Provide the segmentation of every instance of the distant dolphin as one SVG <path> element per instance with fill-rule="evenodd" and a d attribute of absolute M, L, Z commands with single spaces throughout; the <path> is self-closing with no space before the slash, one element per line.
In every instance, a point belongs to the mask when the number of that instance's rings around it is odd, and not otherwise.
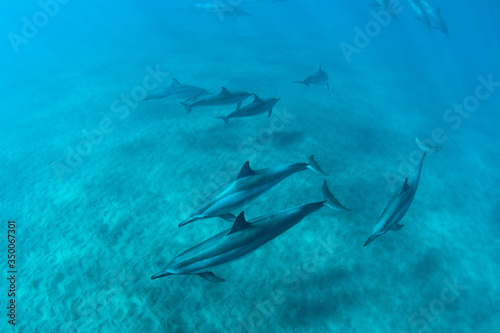
<path fill-rule="evenodd" d="M 257 115 L 268 112 L 268 118 L 272 114 L 272 110 L 274 106 L 279 100 L 279 98 L 275 98 L 261 99 L 256 95 L 254 95 L 254 101 L 247 105 L 236 110 L 230 114 L 226 116 L 215 117 L 223 120 L 225 124 L 228 124 L 229 119 L 233 118 L 242 117 L 249 117 Z"/>
<path fill-rule="evenodd" d="M 240 108 L 242 101 L 253 94 L 246 92 L 235 92 L 231 93 L 229 90 L 222 86 L 221 92 L 218 94 L 211 97 L 205 99 L 199 100 L 191 104 L 183 102 L 181 103 L 185 108 L 189 115 L 193 107 L 206 106 L 215 106 L 222 105 L 237 104 L 236 109 Z"/>
<path fill-rule="evenodd" d="M 397 20 L 399 20 L 395 9 L 391 1 L 392 0 L 373 0 L 372 3 L 373 6 L 380 9 L 387 11 L 391 14 L 391 16 Z"/>
<path fill-rule="evenodd" d="M 298 83 L 303 84 L 309 87 L 309 85 L 326 85 L 328 90 L 329 90 L 329 84 L 328 82 L 329 78 L 327 73 L 322 70 L 321 66 L 320 64 L 318 71 L 314 74 L 310 75 L 303 81 L 296 81 L 293 83 Z"/>
<path fill-rule="evenodd" d="M 207 13 L 217 14 L 223 17 L 227 16 L 235 19 L 240 16 L 250 16 L 250 14 L 236 7 L 224 2 L 218 1 L 202 3 L 194 3 L 187 8 L 191 8 L 195 10 Z"/>
<path fill-rule="evenodd" d="M 398 223 L 404 216 L 408 210 L 413 200 L 418 187 L 423 162 L 427 153 L 432 152 L 436 152 L 440 150 L 440 147 L 424 146 L 417 138 L 417 144 L 423 151 L 422 157 L 418 165 L 410 177 L 407 177 L 401 189 L 401 190 L 395 192 L 393 196 L 385 208 L 378 220 L 371 235 L 363 245 L 366 246 L 379 236 L 391 230 L 398 231 L 404 226 Z"/>
<path fill-rule="evenodd" d="M 197 275 L 211 282 L 223 282 L 225 280 L 215 275 L 211 270 L 216 267 L 239 259 L 249 254 L 294 226 L 307 216 L 321 208 L 326 204 L 328 205 L 328 201 L 320 201 L 299 206 L 260 217 L 247 222 L 244 216 L 244 212 L 241 212 L 234 222 L 231 228 L 220 233 L 191 248 L 175 257 L 172 261 L 169 262 L 164 270 L 152 276 L 151 279 L 155 279 L 171 275 Z"/>
<path fill-rule="evenodd" d="M 193 212 L 186 220 L 179 224 L 179 227 L 193 222 L 197 220 L 213 217 L 219 217 L 228 221 L 234 221 L 235 217 L 231 212 L 244 206 L 294 173 L 302 171 L 308 168 L 316 172 L 324 175 L 328 175 L 323 171 L 315 160 L 312 154 L 306 163 L 298 163 L 282 165 L 264 169 L 256 170 L 251 170 L 248 160 L 243 166 L 236 179 L 221 187 L 206 198 Z"/>
<path fill-rule="evenodd" d="M 156 99 L 160 99 L 170 97 L 174 97 L 191 101 L 195 100 L 201 96 L 207 94 L 212 94 L 204 89 L 179 83 L 179 81 L 174 78 L 171 85 L 167 87 L 154 90 L 148 93 L 144 100 Z"/>
<path fill-rule="evenodd" d="M 436 8 L 430 5 L 427 1 L 423 0 L 409 0 L 409 2 L 416 15 L 417 19 L 423 21 L 430 29 L 434 28 L 442 31 L 443 33 L 448 34 L 448 29 L 446 24 L 441 14 L 440 8 Z"/>

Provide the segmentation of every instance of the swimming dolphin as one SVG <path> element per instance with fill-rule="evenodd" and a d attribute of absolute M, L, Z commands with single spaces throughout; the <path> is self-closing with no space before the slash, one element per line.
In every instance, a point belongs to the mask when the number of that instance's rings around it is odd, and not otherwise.
<path fill-rule="evenodd" d="M 398 231 L 404 226 L 398 223 L 404 216 L 408 210 L 413 200 L 418 187 L 423 162 L 427 153 L 432 152 L 436 152 L 440 150 L 440 147 L 425 146 L 416 138 L 417 144 L 423 151 L 422 157 L 418 165 L 412 174 L 406 178 L 401 190 L 395 192 L 393 196 L 388 203 L 378 220 L 371 235 L 363 245 L 366 246 L 379 236 L 391 230 Z"/>
<path fill-rule="evenodd" d="M 242 101 L 253 94 L 246 92 L 236 92 L 232 93 L 224 87 L 222 87 L 221 92 L 218 94 L 211 97 L 205 99 L 199 100 L 191 104 L 183 102 L 180 103 L 186 108 L 187 114 L 191 114 L 190 113 L 193 107 L 206 106 L 213 106 L 222 105 L 237 104 L 236 109 L 240 108 Z"/>
<path fill-rule="evenodd" d="M 200 3 L 195 3 L 187 7 L 198 11 L 213 14 L 218 14 L 220 18 L 228 17 L 232 17 L 235 19 L 240 16 L 250 16 L 250 14 L 236 7 L 224 2 L 220 1 L 216 1 L 212 2 Z"/>
<path fill-rule="evenodd" d="M 297 172 L 303 171 L 308 168 L 316 172 L 327 176 L 315 160 L 312 154 L 306 163 L 298 163 L 282 165 L 258 170 L 251 170 L 248 160 L 242 167 L 236 179 L 224 185 L 207 197 L 192 213 L 188 218 L 178 225 L 180 227 L 198 220 L 213 217 L 218 217 L 233 222 L 236 217 L 231 212 L 242 207 L 276 185 L 289 176 Z"/>
<path fill-rule="evenodd" d="M 423 21 L 430 29 L 434 28 L 442 31 L 443 33 L 448 34 L 448 29 L 446 24 L 441 14 L 440 8 L 436 8 L 430 5 L 427 1 L 423 0 L 409 0 L 410 4 L 416 15 L 416 19 Z"/>
<path fill-rule="evenodd" d="M 397 20 L 399 20 L 395 9 L 391 1 L 392 0 L 373 0 L 372 2 L 372 6 L 387 11 L 391 14 L 391 16 Z"/>
<path fill-rule="evenodd" d="M 313 84 L 314 85 L 326 85 L 328 90 L 329 90 L 329 84 L 328 82 L 329 78 L 327 73 L 322 70 L 321 66 L 320 64 L 318 71 L 314 74 L 310 75 L 303 81 L 296 81 L 293 83 L 298 83 L 303 84 L 309 87 L 309 85 Z"/>
<path fill-rule="evenodd" d="M 182 253 L 169 262 L 164 270 L 152 276 L 151 279 L 155 279 L 171 275 L 197 275 L 211 282 L 223 282 L 226 280 L 215 275 L 211 270 L 216 267 L 239 259 L 249 254 L 283 233 L 297 224 L 308 215 L 323 207 L 327 201 L 320 201 L 299 206 L 260 217 L 247 222 L 244 216 L 244 212 L 240 213 L 234 222 L 231 228 L 220 233 L 210 238 Z"/>
<path fill-rule="evenodd" d="M 268 112 L 268 117 L 270 117 L 272 113 L 273 106 L 281 99 L 277 98 L 260 99 L 257 95 L 254 95 L 254 101 L 251 103 L 241 108 L 237 109 L 229 115 L 216 117 L 223 120 L 225 124 L 228 124 L 229 119 L 233 118 L 242 117 L 248 117 L 258 115 L 263 113 Z"/>
<path fill-rule="evenodd" d="M 180 99 L 184 99 L 188 101 L 193 101 L 203 95 L 208 94 L 212 94 L 204 89 L 192 86 L 180 84 L 178 80 L 174 78 L 171 85 L 167 87 L 157 89 L 152 91 L 148 93 L 144 100 L 156 99 L 160 99 L 170 97 L 175 97 Z"/>

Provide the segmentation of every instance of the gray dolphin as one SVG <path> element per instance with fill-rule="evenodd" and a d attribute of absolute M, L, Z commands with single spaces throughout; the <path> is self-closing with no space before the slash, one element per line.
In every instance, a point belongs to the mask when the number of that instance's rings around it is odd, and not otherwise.
<path fill-rule="evenodd" d="M 372 2 L 372 6 L 373 6 L 380 9 L 388 11 L 391 15 L 393 19 L 394 18 L 397 20 L 399 20 L 395 9 L 391 1 L 392 0 L 373 0 Z"/>
<path fill-rule="evenodd" d="M 236 109 L 240 108 L 242 101 L 253 94 L 246 92 L 235 92 L 231 93 L 229 90 L 222 86 L 221 92 L 218 94 L 211 97 L 205 99 L 199 100 L 191 104 L 184 102 L 180 102 L 185 108 L 189 115 L 193 107 L 206 106 L 213 106 L 224 105 L 237 104 Z"/>
<path fill-rule="evenodd" d="M 244 212 L 241 212 L 234 222 L 231 228 L 216 235 L 180 254 L 167 264 L 166 268 L 162 271 L 152 276 L 151 279 L 155 279 L 171 275 L 197 275 L 207 280 L 214 282 L 223 282 L 225 280 L 215 275 L 211 270 L 216 267 L 239 259 L 251 253 L 297 224 L 308 215 L 323 207 L 326 201 L 321 201 L 307 204 L 284 210 L 251 220 L 247 222 L 244 216 Z"/>
<path fill-rule="evenodd" d="M 257 115 L 268 112 L 268 117 L 271 116 L 273 107 L 281 99 L 277 98 L 260 99 L 257 95 L 254 95 L 254 100 L 253 102 L 238 109 L 226 116 L 220 116 L 215 118 L 222 119 L 227 125 L 230 118 L 245 117 L 249 117 Z"/>
<path fill-rule="evenodd" d="M 210 93 L 204 89 L 198 87 L 187 85 L 181 84 L 178 80 L 174 78 L 171 85 L 163 88 L 159 88 L 148 93 L 144 100 L 156 99 L 160 99 L 170 97 L 175 97 L 180 99 L 184 99 L 188 101 L 193 101 L 202 96 Z"/>
<path fill-rule="evenodd" d="M 409 0 L 409 2 L 416 15 L 416 19 L 423 21 L 430 29 L 434 28 L 442 31 L 443 33 L 448 34 L 448 29 L 446 24 L 441 14 L 440 8 L 436 8 L 430 5 L 427 1 L 423 0 Z"/>
<path fill-rule="evenodd" d="M 398 231 L 404 226 L 398 223 L 404 216 L 408 210 L 415 196 L 418 186 L 423 162 L 427 153 L 432 152 L 436 152 L 440 150 L 440 147 L 425 146 L 417 139 L 417 144 L 423 151 L 422 157 L 418 165 L 411 175 L 406 178 L 401 190 L 395 192 L 382 213 L 377 222 L 371 235 L 363 245 L 366 246 L 379 236 L 391 230 Z"/>
<path fill-rule="evenodd" d="M 234 221 L 235 217 L 231 212 L 242 207 L 276 185 L 289 176 L 297 172 L 303 171 L 308 168 L 316 172 L 327 176 L 315 160 L 312 154 L 306 163 L 298 163 L 282 165 L 258 170 L 251 170 L 248 160 L 243 166 L 236 179 L 224 185 L 207 197 L 192 213 L 189 218 L 180 223 L 179 227 L 193 222 L 197 220 L 214 217 L 219 217 L 228 221 Z"/>
<path fill-rule="evenodd" d="M 328 82 L 329 78 L 327 73 L 322 70 L 321 66 L 320 64 L 318 71 L 314 74 L 310 75 L 303 81 L 296 81 L 293 83 L 298 83 L 303 84 L 309 87 L 311 84 L 314 85 L 326 85 L 328 90 L 329 90 L 329 84 Z"/>

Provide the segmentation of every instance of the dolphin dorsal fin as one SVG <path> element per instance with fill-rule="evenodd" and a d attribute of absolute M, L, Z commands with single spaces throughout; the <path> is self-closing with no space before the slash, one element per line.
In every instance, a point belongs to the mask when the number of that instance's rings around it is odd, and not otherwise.
<path fill-rule="evenodd" d="M 223 87 L 222 86 L 221 93 L 221 94 L 228 95 L 230 95 L 231 94 L 227 88 Z"/>
<path fill-rule="evenodd" d="M 262 101 L 255 93 L 254 98 L 254 102 L 262 102 Z"/>
<path fill-rule="evenodd" d="M 182 85 L 178 80 L 174 78 L 172 82 L 172 85 L 175 86 L 182 86 Z"/>
<path fill-rule="evenodd" d="M 233 224 L 232 228 L 230 230 L 226 235 L 227 236 L 239 231 L 243 230 L 249 227 L 252 224 L 249 224 L 246 220 L 244 216 L 244 212 L 241 212 L 238 216 Z"/>
<path fill-rule="evenodd" d="M 237 177 L 237 179 L 243 178 L 249 176 L 254 175 L 256 172 L 250 168 L 249 161 L 246 161 L 242 168 L 241 169 Z"/>
<path fill-rule="evenodd" d="M 402 188 L 401 193 L 403 193 L 411 188 L 410 187 L 410 186 L 408 182 L 408 176 L 405 180 L 405 181 Z"/>

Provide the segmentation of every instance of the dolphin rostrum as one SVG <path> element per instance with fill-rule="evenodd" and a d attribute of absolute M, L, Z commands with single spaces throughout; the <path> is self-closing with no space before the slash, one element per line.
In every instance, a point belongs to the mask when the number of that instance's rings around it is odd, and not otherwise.
<path fill-rule="evenodd" d="M 406 178 L 402 188 L 394 193 L 378 220 L 371 235 L 363 245 L 366 246 L 379 236 L 391 230 L 398 231 L 405 225 L 398 223 L 404 216 L 408 210 L 415 196 L 418 186 L 423 162 L 426 154 L 430 152 L 433 153 L 439 151 L 441 147 L 432 147 L 429 145 L 424 146 L 417 138 L 417 144 L 423 151 L 422 157 L 416 168 L 410 176 Z"/>
<path fill-rule="evenodd" d="M 268 117 L 271 116 L 273 107 L 279 100 L 279 98 L 275 98 L 261 99 L 256 95 L 254 95 L 254 101 L 251 103 L 234 111 L 230 114 L 226 116 L 220 116 L 215 118 L 222 119 L 227 125 L 230 118 L 244 117 L 248 117 L 257 115 L 268 112 Z"/>
<path fill-rule="evenodd" d="M 235 92 L 231 93 L 229 90 L 222 86 L 221 92 L 218 94 L 211 97 L 205 99 L 199 100 L 191 104 L 183 102 L 180 103 L 186 108 L 187 114 L 191 114 L 190 113 L 193 107 L 206 106 L 213 106 L 222 105 L 237 104 L 236 109 L 239 109 L 243 100 L 253 94 L 246 92 Z"/>
<path fill-rule="evenodd" d="M 175 97 L 180 99 L 184 99 L 188 101 L 193 101 L 203 95 L 208 94 L 212 94 L 204 89 L 194 86 L 184 85 L 174 78 L 171 85 L 163 88 L 159 88 L 148 93 L 144 100 L 156 99 L 160 99 L 170 97 Z"/>
<path fill-rule="evenodd" d="M 215 275 L 211 270 L 216 267 L 239 259 L 249 254 L 283 233 L 297 224 L 308 215 L 323 207 L 327 201 L 320 201 L 299 206 L 260 217 L 247 222 L 244 216 L 244 212 L 241 212 L 234 222 L 231 228 L 216 235 L 191 248 L 175 257 L 172 261 L 169 262 L 164 270 L 152 276 L 151 279 L 155 279 L 170 275 L 197 275 L 207 280 L 214 282 L 223 282 L 225 280 Z"/>
<path fill-rule="evenodd" d="M 214 217 L 219 217 L 228 221 L 234 221 L 235 217 L 231 212 L 242 207 L 276 185 L 289 176 L 297 172 L 303 171 L 308 168 L 316 172 L 327 176 L 315 160 L 312 154 L 306 163 L 298 163 L 282 165 L 258 170 L 252 170 L 249 165 L 249 160 L 244 164 L 236 179 L 224 185 L 207 197 L 192 213 L 189 218 L 180 223 L 179 227 L 193 222 L 197 220 Z"/>
<path fill-rule="evenodd" d="M 320 64 L 318 71 L 314 74 L 310 75 L 303 81 L 296 81 L 293 83 L 298 83 L 303 84 L 309 87 L 309 85 L 326 85 L 328 90 L 329 90 L 329 84 L 328 82 L 329 78 L 327 73 L 322 70 L 321 66 Z"/>

